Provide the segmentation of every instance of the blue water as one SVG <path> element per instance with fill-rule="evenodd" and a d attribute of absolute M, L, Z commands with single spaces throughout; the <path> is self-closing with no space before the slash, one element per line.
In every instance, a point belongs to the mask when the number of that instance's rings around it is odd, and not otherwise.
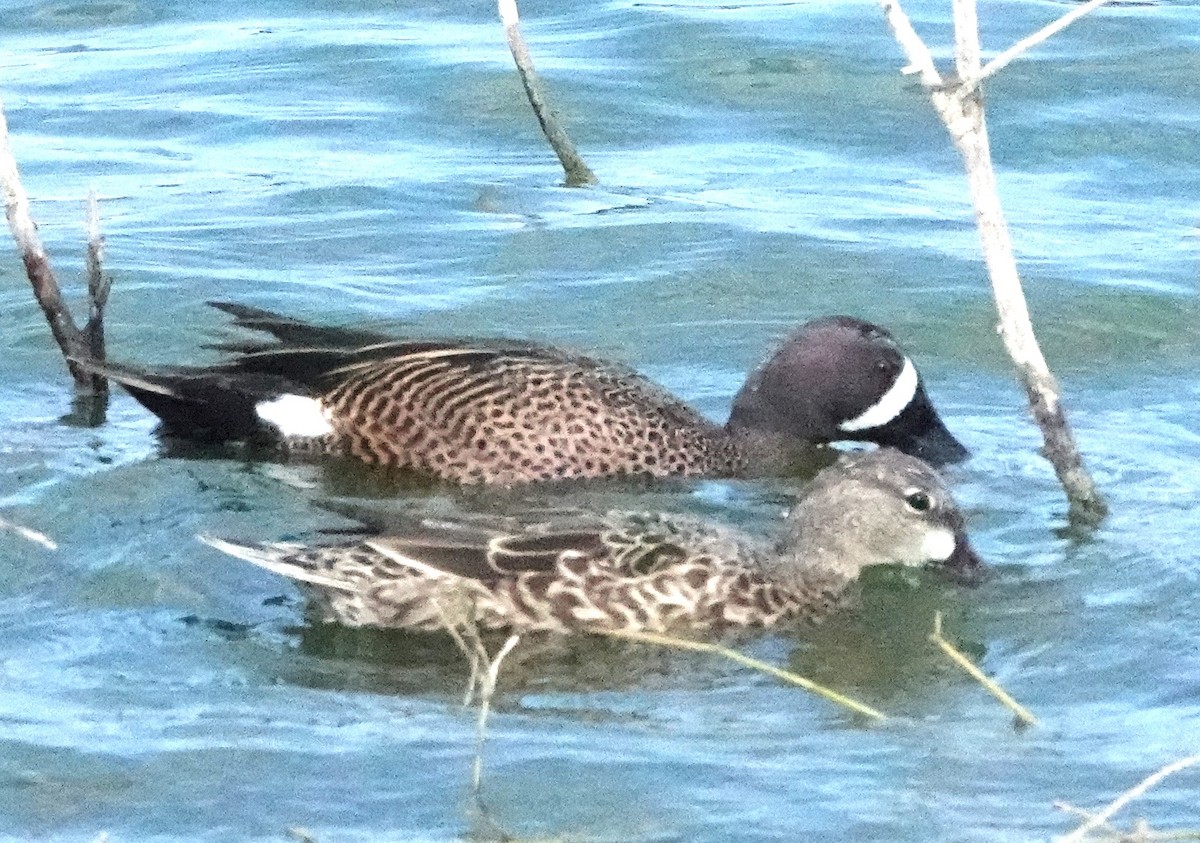
<path fill-rule="evenodd" d="M 1066 529 L 1065 506 L 1000 343 L 960 163 L 872 1 L 524 3 L 524 29 L 552 97 L 601 186 L 567 190 L 526 104 L 493 9 L 487 4 L 38 2 L 0 2 L 0 92 L 41 233 L 72 295 L 82 266 L 82 198 L 98 191 L 114 288 L 108 321 L 111 355 L 131 361 L 196 362 L 214 358 L 199 346 L 229 335 L 207 299 L 235 300 L 329 323 L 375 325 L 400 332 L 522 335 L 585 349 L 635 365 L 720 419 L 746 372 L 789 327 L 823 313 L 848 312 L 887 324 L 913 352 L 949 425 L 975 452 L 950 478 L 995 577 L 981 589 L 876 587 L 859 610 L 815 632 L 746 641 L 752 654 L 799 670 L 894 715 L 873 727 L 791 687 L 705 657 L 585 644 L 568 656 L 528 656 L 504 673 L 486 748 L 485 799 L 509 834 L 587 840 L 1046 840 L 1075 826 L 1054 800 L 1096 809 L 1163 763 L 1200 751 L 1200 422 L 1197 202 L 1200 195 L 1200 5 L 1190 2 L 1127 3 L 1098 11 L 1007 69 L 985 89 L 999 182 L 1043 349 L 1059 377 L 1085 455 L 1113 510 L 1090 537 Z M 121 393 L 100 428 L 74 421 L 70 388 L 14 252 L 0 266 L 0 515 L 52 535 L 57 552 L 0 531 L 0 837 L 57 840 L 277 840 L 301 826 L 320 840 L 455 840 L 478 828 L 468 801 L 475 715 L 459 706 L 467 670 L 453 652 L 400 637 L 330 635 L 302 629 L 296 592 L 269 574 L 230 561 L 193 541 L 198 531 L 276 539 L 339 523 L 308 499 L 347 486 L 316 469 L 170 454 L 155 440 L 153 420 Z M 672 487 L 650 494 L 581 491 L 579 503 L 692 510 L 765 531 L 793 491 L 786 481 Z M 934 610 L 945 612 L 949 633 L 1042 720 L 1026 730 L 925 642 Z M 1142 815 L 1156 828 L 1198 827 L 1198 771 L 1182 771 L 1115 818 L 1124 829 Z M 992 54 L 1074 6 L 1073 2 L 981 3 L 984 45 Z M 950 63 L 948 2 L 905 4 L 940 62 Z"/>

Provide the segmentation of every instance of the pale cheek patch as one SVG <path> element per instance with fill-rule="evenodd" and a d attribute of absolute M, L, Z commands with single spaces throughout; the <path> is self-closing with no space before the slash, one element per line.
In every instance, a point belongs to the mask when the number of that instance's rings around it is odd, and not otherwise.
<path fill-rule="evenodd" d="M 911 402 L 916 394 L 919 382 L 917 371 L 911 361 L 906 356 L 902 369 L 892 385 L 878 401 L 855 418 L 843 422 L 837 426 L 841 431 L 852 432 L 884 426 L 896 418 Z"/>
<path fill-rule="evenodd" d="M 316 399 L 293 394 L 285 394 L 271 400 L 258 403 L 255 407 L 256 414 L 262 421 L 275 427 L 281 436 L 289 438 L 311 438 L 323 436 L 333 432 L 328 413 Z"/>
<path fill-rule="evenodd" d="M 952 556 L 956 549 L 957 541 L 953 532 L 947 529 L 937 529 L 926 534 L 921 545 L 922 554 L 926 560 L 938 562 L 945 562 Z"/>

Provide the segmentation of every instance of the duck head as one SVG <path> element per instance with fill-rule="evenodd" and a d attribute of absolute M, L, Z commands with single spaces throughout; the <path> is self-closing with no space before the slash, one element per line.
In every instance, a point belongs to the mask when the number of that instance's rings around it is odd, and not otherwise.
<path fill-rule="evenodd" d="M 791 335 L 749 378 L 736 396 L 727 429 L 732 433 L 762 433 L 820 443 L 849 440 L 866 441 L 893 447 L 936 466 L 964 460 L 970 453 L 946 428 L 929 399 L 915 366 L 886 329 L 850 316 L 832 316 L 808 322 Z"/>
<path fill-rule="evenodd" d="M 847 455 L 819 473 L 789 515 L 787 532 L 781 549 L 802 565 L 815 565 L 848 579 L 856 579 L 865 567 L 890 564 L 939 568 L 960 582 L 976 582 L 983 578 L 984 566 L 966 536 L 963 516 L 940 477 L 927 463 L 891 448 L 881 448 L 870 452 Z"/>

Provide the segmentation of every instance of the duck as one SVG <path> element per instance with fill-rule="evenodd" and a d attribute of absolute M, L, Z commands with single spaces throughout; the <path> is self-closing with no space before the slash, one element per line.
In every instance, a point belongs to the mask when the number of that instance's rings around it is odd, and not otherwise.
<path fill-rule="evenodd" d="M 721 426 L 628 367 L 550 346 L 525 341 L 451 339 L 403 340 L 368 331 L 313 325 L 258 308 L 223 302 L 209 303 L 233 317 L 237 326 L 271 335 L 272 341 L 223 343 L 212 347 L 232 355 L 213 366 L 145 368 L 78 358 L 82 368 L 114 380 L 155 416 L 168 436 L 212 442 L 237 441 L 260 442 L 294 455 L 340 455 L 442 481 L 503 486 L 576 478 L 783 476 L 798 466 L 831 461 L 812 457 L 826 443 L 856 440 L 894 447 L 939 466 L 967 458 L 967 449 L 949 432 L 931 402 L 913 362 L 885 328 L 851 316 L 820 317 L 799 327 L 750 375 L 736 396 L 728 422 Z"/>
<path fill-rule="evenodd" d="M 849 587 L 868 566 L 933 566 L 966 583 L 981 579 L 984 566 L 965 533 L 964 518 L 937 472 L 924 462 L 891 448 L 848 454 L 819 472 L 785 519 L 779 535 L 767 540 L 684 514 L 616 512 L 525 523 L 509 529 L 443 521 L 402 532 L 328 544 L 241 543 L 210 536 L 198 537 L 211 547 L 295 581 L 306 594 L 308 621 L 349 627 L 430 631 L 471 623 L 479 630 L 558 634 L 631 632 L 702 633 L 820 621 L 852 600 Z"/>

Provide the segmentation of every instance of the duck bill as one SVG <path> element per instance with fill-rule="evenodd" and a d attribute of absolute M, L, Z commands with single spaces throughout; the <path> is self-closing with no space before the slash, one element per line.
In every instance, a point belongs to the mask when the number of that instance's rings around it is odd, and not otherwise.
<path fill-rule="evenodd" d="M 935 468 L 966 460 L 970 452 L 950 432 L 945 426 L 925 391 L 923 385 L 919 384 L 915 395 L 907 407 L 883 429 L 878 431 L 873 438 L 882 445 L 889 445 L 925 461 Z"/>
<path fill-rule="evenodd" d="M 956 536 L 955 548 L 951 556 L 939 564 L 939 568 L 952 580 L 962 585 L 976 585 L 984 581 L 988 574 L 988 568 L 973 547 L 965 534 L 959 532 Z"/>
<path fill-rule="evenodd" d="M 891 447 L 924 461 L 935 468 L 967 459 L 971 454 L 946 428 L 925 391 L 924 384 L 918 382 L 917 389 L 908 405 L 886 424 L 860 432 L 857 438 Z"/>
<path fill-rule="evenodd" d="M 923 460 L 935 467 L 961 462 L 967 459 L 971 453 L 949 431 L 937 415 L 933 414 L 926 428 L 922 431 L 909 437 L 907 441 L 897 444 L 900 449 Z"/>

